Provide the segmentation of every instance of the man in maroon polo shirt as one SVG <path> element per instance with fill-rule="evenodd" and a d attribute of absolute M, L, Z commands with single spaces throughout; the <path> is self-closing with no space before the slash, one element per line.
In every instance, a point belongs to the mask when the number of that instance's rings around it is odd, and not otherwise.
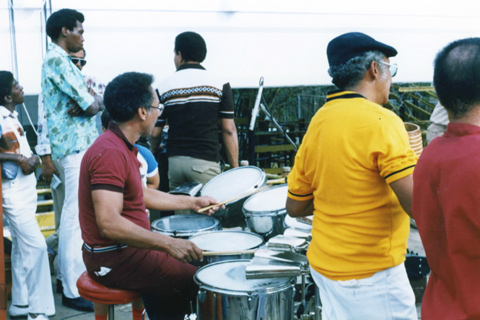
<path fill-rule="evenodd" d="M 412 211 L 424 246 L 431 273 L 422 302 L 421 315 L 422 320 L 452 319 L 480 319 L 480 197 L 480 37 L 457 40 L 449 44 L 437 54 L 434 64 L 434 86 L 440 102 L 448 112 L 449 122 L 443 135 L 434 139 L 422 152 L 413 175 L 414 183 Z"/>
<path fill-rule="evenodd" d="M 193 279 L 196 268 L 186 262 L 202 259 L 202 251 L 188 240 L 178 239 L 150 231 L 150 226 L 146 208 L 168 210 L 198 209 L 216 203 L 214 199 L 207 197 L 174 196 L 152 189 L 143 187 L 139 170 L 140 163 L 137 159 L 137 149 L 133 144 L 141 135 L 148 136 L 161 112 L 158 98 L 151 87 L 153 76 L 146 74 L 131 72 L 116 77 L 107 87 L 104 98 L 105 106 L 112 119 L 106 132 L 102 134 L 86 152 L 81 165 L 79 194 L 80 222 L 84 242 L 83 257 L 88 272 L 96 281 L 109 287 L 128 289 L 141 292 L 150 319 L 182 319 L 185 314 L 189 312 L 189 301 L 194 297 L 196 289 Z"/>

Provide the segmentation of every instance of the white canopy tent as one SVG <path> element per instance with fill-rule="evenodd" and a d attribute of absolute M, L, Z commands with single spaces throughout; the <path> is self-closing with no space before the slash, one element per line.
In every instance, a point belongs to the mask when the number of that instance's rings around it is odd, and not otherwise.
<path fill-rule="evenodd" d="M 324 85 L 331 83 L 327 71 L 326 46 L 333 37 L 346 32 L 355 31 L 365 32 L 377 39 L 395 47 L 400 52 L 394 61 L 400 64 L 396 82 L 429 82 L 432 78 L 432 63 L 437 51 L 452 40 L 480 35 L 479 13 L 474 1 L 461 0 L 454 2 L 443 0 L 405 1 L 389 2 L 374 0 L 358 1 L 354 0 L 332 1 L 306 0 L 289 1 L 279 0 L 206 0 L 163 1 L 143 0 L 130 1 L 108 0 L 97 1 L 47 0 L 2 0 L 0 4 L 0 70 L 14 70 L 18 64 L 18 77 L 27 94 L 38 94 L 40 90 L 41 63 L 46 50 L 45 19 L 51 12 L 64 8 L 72 8 L 81 11 L 85 16 L 85 45 L 88 63 L 84 70 L 85 74 L 94 75 L 99 80 L 106 83 L 118 74 L 127 71 L 138 71 L 152 73 L 159 82 L 174 71 L 173 58 L 173 45 L 175 36 L 181 32 L 191 30 L 202 34 L 207 42 L 208 54 L 204 63 L 205 67 L 218 73 L 231 83 L 233 87 L 257 87 L 260 76 L 264 77 L 266 86 Z"/>

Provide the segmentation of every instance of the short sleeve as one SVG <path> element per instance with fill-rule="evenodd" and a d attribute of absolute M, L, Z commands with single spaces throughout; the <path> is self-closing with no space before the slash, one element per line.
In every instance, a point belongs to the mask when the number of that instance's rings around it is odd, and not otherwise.
<path fill-rule="evenodd" d="M 231 87 L 229 83 L 227 83 L 223 85 L 222 94 L 219 111 L 219 118 L 224 119 L 233 119 L 234 117 L 234 112 L 233 95 Z"/>
<path fill-rule="evenodd" d="M 379 126 L 377 135 L 378 139 L 377 164 L 380 174 L 389 184 L 407 176 L 412 174 L 418 158 L 410 146 L 408 136 L 404 124 L 397 116 L 391 118 L 391 122 L 383 123 Z"/>
<path fill-rule="evenodd" d="M 120 150 L 111 148 L 103 151 L 95 155 L 91 155 L 91 162 L 89 167 L 91 186 L 92 184 L 92 189 L 112 189 L 105 186 L 113 186 L 115 190 L 120 190 L 119 187 L 123 191 L 127 179 L 128 171 L 127 173 L 128 167 L 127 160 Z M 102 186 L 104 187 L 97 187 Z"/>
<path fill-rule="evenodd" d="M 308 157 L 306 148 L 304 148 L 304 144 L 302 144 L 297 152 L 295 159 L 295 164 L 292 169 L 291 173 L 288 176 L 288 197 L 294 200 L 303 201 L 313 199 L 313 190 L 310 179 L 307 177 L 305 169 L 308 164 Z"/>

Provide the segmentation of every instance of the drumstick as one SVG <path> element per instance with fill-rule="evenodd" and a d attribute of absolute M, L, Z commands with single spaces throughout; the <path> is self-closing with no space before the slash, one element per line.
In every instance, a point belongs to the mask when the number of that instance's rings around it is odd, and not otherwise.
<path fill-rule="evenodd" d="M 202 208 L 197 211 L 199 213 L 201 213 L 215 207 L 218 207 L 227 203 L 235 201 L 253 194 L 265 189 L 269 187 L 270 186 L 266 185 L 261 187 L 245 193 L 227 200 L 221 202 L 217 204 L 207 206 Z"/>
<path fill-rule="evenodd" d="M 254 254 L 256 251 L 256 249 L 250 249 L 252 250 L 247 250 L 229 251 L 203 251 L 203 256 L 208 256 L 227 255 L 237 255 L 250 254 Z"/>

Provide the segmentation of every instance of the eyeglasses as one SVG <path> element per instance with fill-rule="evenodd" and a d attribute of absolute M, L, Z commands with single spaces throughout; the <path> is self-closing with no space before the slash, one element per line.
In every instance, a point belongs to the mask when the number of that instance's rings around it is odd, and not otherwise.
<path fill-rule="evenodd" d="M 162 113 L 164 109 L 164 106 L 162 105 L 158 107 L 154 106 L 150 106 L 147 108 L 151 108 L 158 109 L 160 113 Z"/>
<path fill-rule="evenodd" d="M 71 60 L 73 64 L 78 64 L 80 61 L 80 63 L 82 67 L 86 65 L 87 62 L 88 61 L 83 58 L 81 58 L 71 57 Z"/>
<path fill-rule="evenodd" d="M 392 77 L 394 77 L 396 75 L 398 68 L 397 64 L 395 63 L 391 64 L 384 61 L 379 61 L 379 62 L 384 64 L 388 66 L 391 76 Z"/>

